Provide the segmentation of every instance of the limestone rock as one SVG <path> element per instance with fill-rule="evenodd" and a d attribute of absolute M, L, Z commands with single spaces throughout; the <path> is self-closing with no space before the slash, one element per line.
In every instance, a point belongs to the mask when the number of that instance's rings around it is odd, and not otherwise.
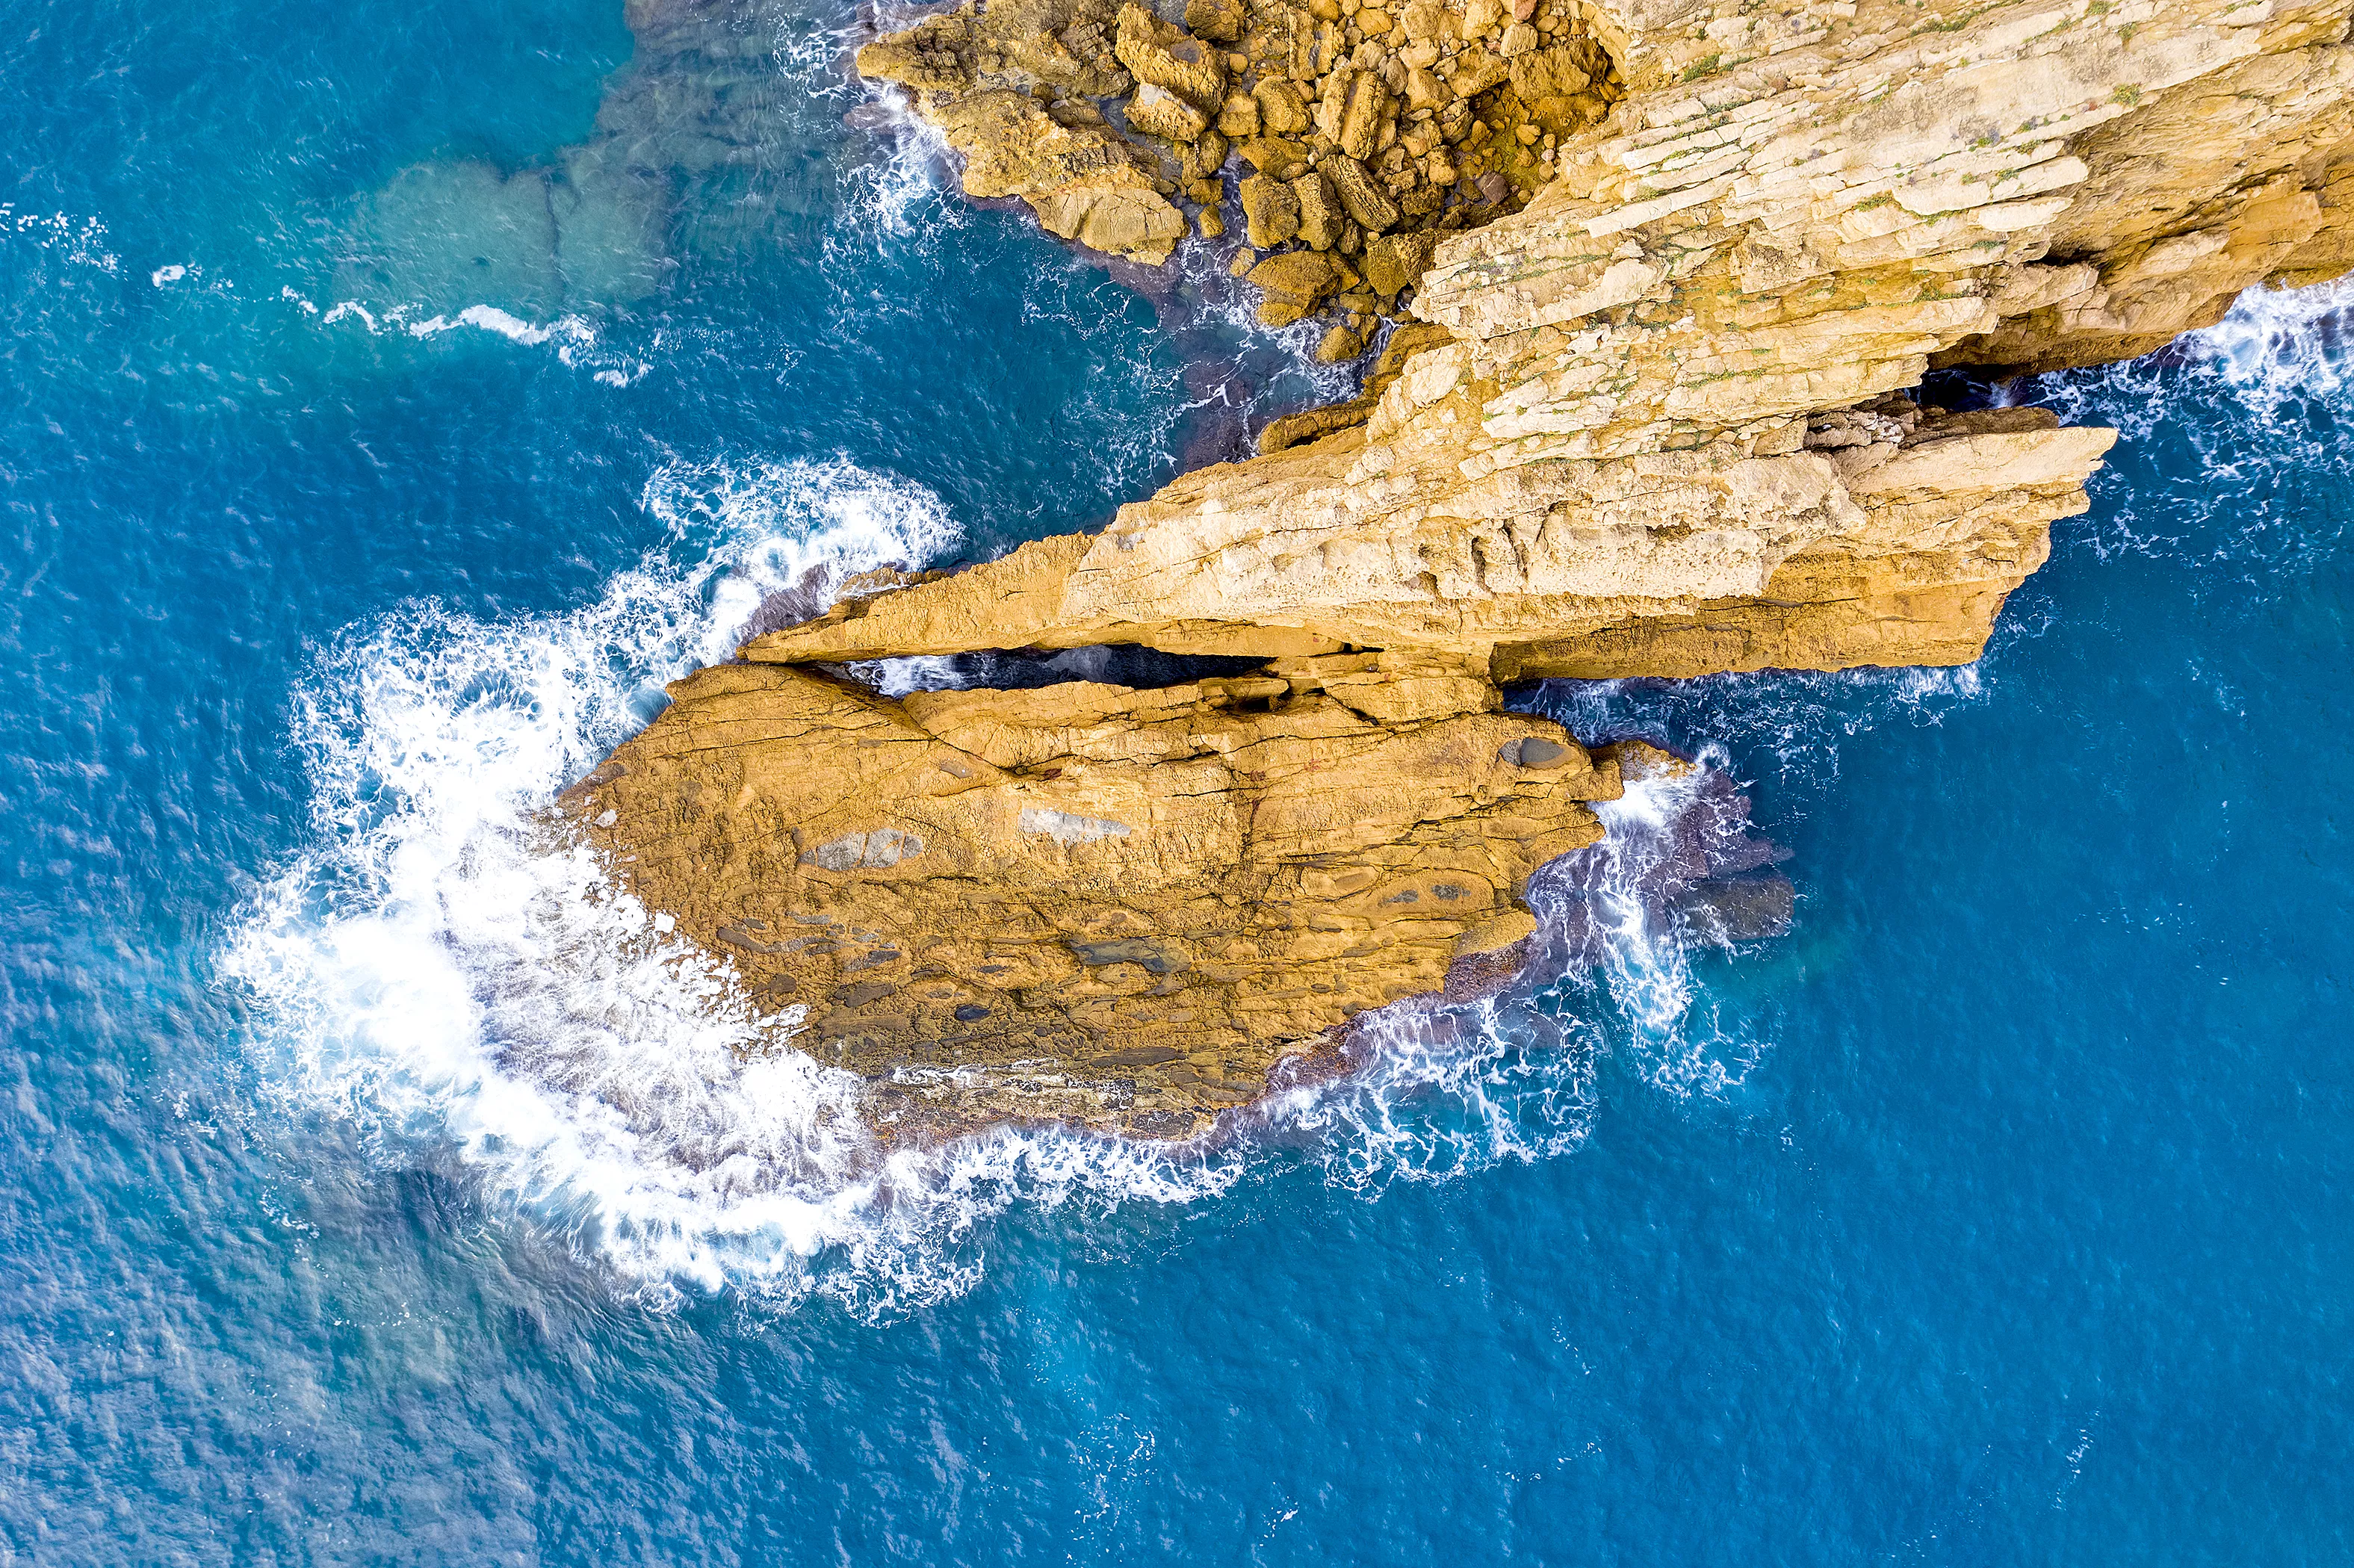
<path fill-rule="evenodd" d="M 1280 137 L 1261 136 L 1250 139 L 1239 144 L 1236 150 L 1254 169 L 1270 178 L 1288 181 L 1297 177 L 1308 165 L 1308 152 L 1299 143 Z"/>
<path fill-rule="evenodd" d="M 1475 100 L 1510 79 L 1509 64 L 1499 55 L 1485 48 L 1473 48 L 1458 57 L 1447 77 L 1448 88 L 1458 100 Z"/>
<path fill-rule="evenodd" d="M 1247 12 L 1238 0 L 1187 0 L 1184 14 L 1185 28 L 1199 37 L 1230 45 L 1241 39 L 1248 23 Z"/>
<path fill-rule="evenodd" d="M 1103 0 L 1015 0 L 982 10 L 973 7 L 926 18 L 907 31 L 863 46 L 856 59 L 860 72 L 871 79 L 894 81 L 928 95 L 951 96 L 978 91 L 1013 91 L 1025 95 L 1041 85 L 1092 98 L 1127 92 L 1131 79 L 1114 56 L 1106 33 L 1113 19 L 1113 7 Z"/>
<path fill-rule="evenodd" d="M 1239 196 L 1248 228 L 1249 241 L 1254 249 L 1269 250 L 1293 238 L 1300 230 L 1299 203 L 1291 185 L 1257 174 L 1240 181 Z"/>
<path fill-rule="evenodd" d="M 799 661 L 1109 641 L 1200 652 L 1205 625 L 1277 629 L 1332 642 L 1485 660 L 1500 680 L 1967 662 L 1981 648 L 2003 598 L 2046 557 L 2048 523 L 2084 509 L 2083 483 L 2115 432 L 2059 428 L 2048 411 L 2025 409 L 1949 421 L 1882 415 L 1893 434 L 1870 445 L 1748 457 L 1719 448 L 1509 469 L 1475 480 L 1376 469 L 1377 440 L 1398 407 L 1454 395 L 1458 346 L 1412 355 L 1362 430 L 1350 429 L 1295 450 L 1183 476 L 1150 501 L 1126 507 L 1103 535 L 977 569 L 872 600 L 859 619 L 772 632 L 746 645 L 748 659 Z"/>
<path fill-rule="evenodd" d="M 1300 661 L 1277 674 L 1148 691 L 1080 682 L 1039 691 L 932 693 L 896 703 L 775 664 L 718 666 L 673 684 L 672 706 L 572 791 L 565 802 L 637 895 L 733 963 L 751 994 L 804 1022 L 796 1046 L 890 1086 L 876 1118 L 938 1133 L 1004 1118 L 1060 1118 L 1159 1136 L 1193 1132 L 1214 1111 L 1257 1098 L 1281 1057 L 1316 1047 L 1358 1012 L 1442 987 L 1458 954 L 1491 946 L 1534 868 L 1601 835 L 1588 801 L 1618 794 L 1618 778 L 1548 720 L 1495 712 L 1494 687 L 1460 671 L 1359 660 Z"/>
<path fill-rule="evenodd" d="M 1259 311 L 1259 320 L 1270 326 L 1285 326 L 1308 315 L 1342 286 L 1346 273 L 1341 262 L 1326 253 L 1311 250 L 1282 252 L 1257 264 L 1247 276 L 1267 296 Z"/>
<path fill-rule="evenodd" d="M 1229 145 L 1222 134 L 1214 129 L 1205 128 L 1193 141 L 1180 147 L 1179 175 L 1181 183 L 1193 186 L 1215 184 L 1228 154 Z"/>
<path fill-rule="evenodd" d="M 1186 228 L 1182 214 L 1157 193 L 1149 178 L 1132 168 L 1121 167 L 1059 185 L 1028 199 L 1047 231 L 1102 251 L 1156 263 L 1165 260 Z"/>
<path fill-rule="evenodd" d="M 1190 143 L 1209 128 L 1209 117 L 1185 100 L 1150 82 L 1140 83 L 1126 111 L 1130 125 L 1139 132 L 1171 141 Z"/>
<path fill-rule="evenodd" d="M 1437 236 L 1426 234 L 1383 235 L 1368 240 L 1364 251 L 1364 270 L 1368 286 L 1385 298 L 1393 298 L 1414 285 L 1428 266 L 1437 242 Z"/>
<path fill-rule="evenodd" d="M 1164 260 L 1186 228 L 1182 215 L 1156 192 L 1152 181 L 1117 138 L 1100 127 L 1063 125 L 1024 95 L 995 91 L 958 100 L 939 110 L 935 118 L 949 142 L 966 159 L 961 181 L 968 193 L 981 196 L 1021 196 L 1029 203 L 1049 231 L 1108 252 L 1155 262 Z"/>
<path fill-rule="evenodd" d="M 1383 127 L 1394 111 L 1394 101 L 1385 82 L 1376 71 L 1341 68 L 1328 76 L 1317 119 L 1323 134 L 1347 156 L 1359 160 L 1372 156 L 1378 145 Z"/>
<path fill-rule="evenodd" d="M 2049 366 L 2142 352 L 2220 313 L 2242 286 L 2273 274 L 2308 281 L 2345 265 L 2354 76 L 2344 0 L 2287 8 L 2199 0 L 2152 13 L 2031 0 L 1999 7 L 1858 0 L 1853 16 L 1772 4 L 1690 35 L 1629 3 L 1595 5 L 1568 34 L 1542 4 L 1508 26 L 1493 7 L 1465 8 L 1447 83 L 1478 101 L 1456 140 L 1467 181 L 1491 201 L 1541 181 L 1529 210 L 1439 240 L 1412 307 L 1458 341 L 1425 350 L 1351 434 L 1352 409 L 1315 418 L 1318 438 L 1250 466 L 1190 475 L 1114 525 L 1122 546 L 1075 575 L 1072 623 L 1149 625 L 1158 588 L 1109 592 L 1159 549 L 1215 589 L 1160 601 L 1188 639 L 1218 616 L 1351 641 L 1489 649 L 1500 671 L 1620 672 L 1970 658 L 2007 591 L 2041 560 L 2048 522 L 2074 510 L 2105 435 L 2052 430 L 1967 431 L 1910 406 L 1894 435 L 1853 445 L 1822 416 L 1872 410 L 1935 362 Z M 1387 181 L 1335 149 L 1294 185 L 1304 246 L 1338 250 L 1357 223 L 1368 285 L 1386 294 L 1420 257 L 1384 241 Z M 1323 66 L 1317 100 L 1328 137 L 1385 122 L 1379 54 Z M 1599 72 L 1633 89 L 1606 116 L 1543 114 Z M 1336 291 L 1262 261 L 1282 320 Z M 1557 137 L 1550 182 L 1528 143 Z M 1250 539 L 1282 539 L 1288 569 Z"/>
<path fill-rule="evenodd" d="M 1299 235 L 1302 242 L 1316 251 L 1331 250 L 1341 241 L 1347 218 L 1330 181 L 1320 169 L 1310 169 L 1292 182 L 1299 215 Z"/>
<path fill-rule="evenodd" d="M 1399 209 L 1360 162 L 1345 154 L 1330 157 L 1319 167 L 1331 180 L 1340 202 L 1349 217 L 1373 235 L 1396 226 L 1401 215 Z"/>
<path fill-rule="evenodd" d="M 1205 114 L 1214 114 L 1222 106 L 1225 93 L 1223 58 L 1215 51 L 1177 29 L 1159 21 L 1146 9 L 1132 3 L 1121 5 L 1118 16 L 1115 51 L 1119 59 L 1140 82 L 1156 86 L 1182 99 Z"/>
<path fill-rule="evenodd" d="M 1403 325 L 1388 338 L 1363 390 L 1357 398 L 1282 416 L 1270 422 L 1257 438 L 1257 450 L 1262 456 L 1284 450 L 1364 424 L 1414 354 L 1448 340 L 1444 329 L 1419 323 Z"/>
<path fill-rule="evenodd" d="M 2013 0 L 1496 1 L 1366 6 L 1243 0 L 1235 55 L 1211 48 L 1225 0 L 1203 0 L 1193 35 L 1108 0 L 1002 0 L 932 18 L 862 53 L 862 68 L 907 85 L 965 160 L 968 190 L 1024 196 L 1055 231 L 1133 255 L 1164 254 L 1184 222 L 1153 190 L 1202 180 L 1245 93 L 1257 114 L 1242 194 L 1269 323 L 1411 300 L 1359 397 L 1269 424 L 1256 458 L 1184 474 L 1092 535 L 1060 535 L 956 574 L 875 574 L 822 617 L 753 638 L 573 793 L 579 821 L 641 895 L 737 964 L 763 1007 L 804 1007 L 809 1049 L 886 1082 L 904 1127 L 1035 1116 L 1176 1134 L 1260 1092 L 1282 1052 L 1318 1049 L 1356 1009 L 1502 982 L 1534 939 L 1517 897 L 1533 866 L 1598 831 L 1585 805 L 1657 760 L 1631 748 L 1596 759 L 1552 726 L 1497 712 L 1499 683 L 1972 661 L 2115 437 L 2029 408 L 1948 413 L 1906 396 L 1934 363 L 2049 367 L 2139 354 L 2220 314 L 2252 282 L 2320 281 L 2354 263 L 2354 0 Z M 1089 683 L 882 700 L 789 665 L 1102 643 L 1251 658 L 1254 673 L 1155 692 Z M 1708 865 L 1660 907 L 1696 933 L 1746 942 L 1787 924 L 1788 893 L 1754 860 Z M 1184 157 L 1123 139 L 1097 110 L 1135 79 L 1204 117 Z"/>
<path fill-rule="evenodd" d="M 1360 333 L 1344 323 L 1330 328 L 1319 344 L 1315 356 L 1320 363 L 1330 365 L 1342 363 L 1355 358 L 1363 352 L 1363 340 Z"/>
<path fill-rule="evenodd" d="M 1287 0 L 1188 0 L 1183 28 L 1142 5 L 1109 0 L 972 0 L 861 49 L 862 73 L 903 86 L 967 162 L 966 188 L 975 195 L 1018 195 L 1055 218 L 1051 230 L 1147 263 L 1164 261 L 1185 225 L 1181 214 L 1159 211 L 1140 190 L 1194 189 L 1217 175 L 1231 148 L 1267 179 L 1306 179 L 1311 157 L 1330 157 L 1320 191 L 1300 187 L 1300 239 L 1310 248 L 1358 255 L 1367 236 L 1394 232 L 1432 237 L 1516 210 L 1543 180 L 1538 161 L 1522 157 L 1502 173 L 1479 165 L 1531 123 L 1558 133 L 1599 121 L 1624 88 L 1590 15 L 1572 0 L 1547 0 L 1533 13 L 1545 45 L 1510 65 L 1494 50 L 1499 36 L 1469 30 L 1435 0 L 1397 8 L 1363 6 L 1345 19 L 1332 0 L 1298 9 Z M 1101 172 L 1124 158 L 1142 180 Z M 1204 233 L 1233 228 L 1223 219 L 1201 224 Z"/>
<path fill-rule="evenodd" d="M 1262 79 L 1253 90 L 1264 129 L 1270 136 L 1288 137 L 1296 136 L 1309 129 L 1310 119 L 1306 104 L 1298 90 L 1288 81 Z"/>

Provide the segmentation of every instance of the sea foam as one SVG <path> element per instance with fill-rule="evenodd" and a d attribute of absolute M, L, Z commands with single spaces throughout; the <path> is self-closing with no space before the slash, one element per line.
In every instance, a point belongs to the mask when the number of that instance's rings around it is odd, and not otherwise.
<path fill-rule="evenodd" d="M 2195 593 L 2264 598 L 2339 548 L 2344 530 L 2331 498 L 2342 488 L 2354 454 L 2338 431 L 2349 393 L 2349 344 L 2354 342 L 2354 278 L 2297 290 L 2247 289 L 2216 325 L 2187 334 L 2165 350 L 2141 360 L 2036 378 L 2029 387 L 2034 399 L 2054 408 L 2069 423 L 2114 426 L 2125 440 L 2090 486 L 2105 503 L 2086 519 L 2056 530 L 2057 540 L 2105 558 L 2124 555 L 2182 559 Z M 2185 460 L 2137 465 L 2130 443 L 2180 442 Z"/>
<path fill-rule="evenodd" d="M 1224 1189 L 1232 1168 L 1079 1135 L 1004 1133 L 923 1155 L 877 1150 L 854 1114 L 858 1083 L 790 1048 L 799 1020 L 753 1011 L 730 967 L 668 932 L 669 922 L 611 887 L 593 856 L 548 818 L 553 796 L 659 708 L 661 683 L 729 653 L 734 630 L 766 595 L 894 560 L 917 565 L 955 546 L 960 531 L 928 491 L 840 464 L 720 463 L 665 467 L 646 487 L 646 509 L 673 526 L 673 543 L 615 578 L 597 603 L 567 614 L 490 622 L 424 604 L 355 629 L 320 656 L 292 705 L 313 791 L 311 843 L 270 878 L 226 948 L 222 969 L 261 1002 L 260 1059 L 276 1093 L 359 1120 L 396 1160 L 417 1139 L 454 1146 L 493 1196 L 563 1232 L 656 1299 L 686 1284 L 795 1298 L 815 1287 L 876 1310 L 921 1303 L 970 1280 L 957 1250 L 972 1224 L 1020 1193 L 1049 1204 L 1083 1193 L 1178 1199 Z"/>
<path fill-rule="evenodd" d="M 625 388 L 647 374 L 651 367 L 646 361 L 609 348 L 598 325 L 585 316 L 569 312 L 543 323 L 530 321 L 497 305 L 478 302 L 451 313 L 420 313 L 419 307 L 403 304 L 376 310 L 357 300 L 341 300 L 325 308 L 291 285 L 282 285 L 277 297 L 324 328 L 354 322 L 372 336 L 398 334 L 421 342 L 464 331 L 482 332 L 523 347 L 547 347 L 567 368 L 587 369 L 599 383 Z"/>
<path fill-rule="evenodd" d="M 1208 1146 L 1171 1148 L 1055 1129 L 1002 1129 L 924 1151 L 877 1148 L 857 1115 L 861 1084 L 794 1049 L 801 1018 L 755 1010 L 728 962 L 684 941 L 667 919 L 620 891 L 548 810 L 555 795 L 660 709 L 662 683 L 729 654 L 740 631 L 774 595 L 829 597 L 846 575 L 891 562 L 917 567 L 957 549 L 961 531 L 929 491 L 843 463 L 721 461 L 665 465 L 646 485 L 642 503 L 670 537 L 585 609 L 493 621 L 423 603 L 356 627 L 318 655 L 292 705 L 313 797 L 309 842 L 263 885 L 224 951 L 223 972 L 259 1001 L 257 1057 L 273 1096 L 356 1121 L 395 1162 L 427 1148 L 454 1149 L 493 1205 L 530 1216 L 654 1303 L 722 1287 L 782 1303 L 820 1291 L 864 1313 L 897 1313 L 966 1288 L 980 1273 L 986 1222 L 1012 1204 L 1190 1202 L 1224 1193 L 1257 1161 L 1304 1153 L 1336 1184 L 1365 1190 L 1561 1153 L 1584 1139 L 1594 1110 L 1596 1051 L 1612 1042 L 1554 999 L 1511 998 L 1373 1021 L 1359 1071 L 1339 1082 L 1278 1095 Z M 1623 1040 L 1657 1057 L 1691 994 L 1673 939 L 1628 916 L 1611 973 L 1579 1005 L 1643 1016 Z M 1605 860 L 1622 859 L 1630 888 L 1676 810 L 1648 783 L 1612 807 Z"/>

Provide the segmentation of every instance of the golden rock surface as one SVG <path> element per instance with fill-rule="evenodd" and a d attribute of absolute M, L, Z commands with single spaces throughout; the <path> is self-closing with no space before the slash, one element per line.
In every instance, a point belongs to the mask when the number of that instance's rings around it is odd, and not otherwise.
<path fill-rule="evenodd" d="M 1964 662 L 1977 656 L 2008 593 L 2045 558 L 2050 522 L 2077 512 L 2109 432 L 2062 429 L 2045 414 L 1946 416 L 1901 397 L 1935 363 L 2049 367 L 2141 353 L 2216 317 L 2251 282 L 2328 277 L 2354 259 L 2344 199 L 2354 188 L 2354 51 L 2345 44 L 2349 1 L 2209 0 L 2113 5 L 2068 0 L 1720 4 L 1693 0 L 1591 0 L 1571 28 L 1610 56 L 1608 111 L 1560 134 L 1548 178 L 1523 210 L 1441 238 L 1410 300 L 1426 327 L 1365 399 L 1281 421 L 1259 460 L 1188 473 L 1089 541 L 1060 540 L 753 642 L 747 656 L 775 661 L 1115 640 L 1184 651 L 1272 651 L 1271 636 L 1491 658 L 1499 678 Z M 1256 264 L 1287 320 L 1319 302 L 1282 265 L 1337 265 L 1320 252 L 1286 249 Z M 1346 93 L 1302 142 L 1345 159 L 1354 124 Z M 1503 9 L 1468 6 L 1450 23 L 1458 43 L 1502 26 Z"/>
<path fill-rule="evenodd" d="M 852 599 L 821 620 L 753 639 L 742 652 L 750 661 L 790 662 L 1127 641 L 1180 652 L 1263 653 L 1346 645 L 1413 649 L 1492 663 L 1497 678 L 1705 673 L 1714 670 L 1965 662 L 1978 656 L 2003 598 L 2047 557 L 2049 520 L 2084 509 L 2082 482 L 2115 433 L 2060 428 L 2048 410 L 2022 409 L 1922 419 L 1909 403 L 1825 422 L 1814 439 L 1854 443 L 1754 458 L 1720 447 L 1609 460 L 1563 459 L 1466 481 L 1444 471 L 1354 486 L 1331 474 L 1335 456 L 1363 453 L 1362 434 L 1351 430 L 1301 449 L 1191 474 L 1122 513 L 1103 535 L 1044 540 L 970 570 Z"/>
<path fill-rule="evenodd" d="M 1236 151 L 1257 174 L 1217 229 L 1246 232 L 1261 250 L 1288 245 L 1330 259 L 1332 277 L 1381 294 L 1391 309 L 1426 263 L 1436 237 L 1517 210 L 1551 175 L 1555 144 L 1603 118 L 1620 85 L 1577 0 L 1537 0 L 1526 29 L 1538 45 L 1506 58 L 1511 6 L 1461 7 L 1418 0 L 1396 15 L 1334 5 L 1331 18 L 1282 0 L 1229 0 L 1187 6 L 1182 27 L 1131 0 L 972 0 L 863 47 L 856 64 L 867 79 L 897 84 L 964 159 L 969 194 L 1025 198 L 1055 234 L 1149 264 L 1165 262 L 1185 223 L 1175 203 L 1226 199 L 1201 185 Z M 1121 222 L 1080 226 L 1068 214 L 1095 207 L 1108 187 L 1119 190 Z M 1269 325 L 1299 319 L 1299 304 L 1264 284 Z"/>
<path fill-rule="evenodd" d="M 1946 412 L 1906 395 L 1933 366 L 2063 366 L 2140 354 L 2218 316 L 2252 283 L 2318 281 L 2354 264 L 2354 0 L 1417 0 L 1393 12 L 1338 0 L 1192 0 L 1184 26 L 1103 0 L 997 0 L 930 18 L 862 52 L 861 69 L 903 84 L 965 155 L 968 189 L 1026 197 L 1057 234 L 1152 260 L 1186 228 L 1170 196 L 1202 191 L 1231 152 L 1252 170 L 1234 227 L 1273 249 L 1236 259 L 1285 322 L 1338 304 L 1369 325 L 1375 271 L 1418 321 L 1390 333 L 1363 397 L 1270 426 L 1257 458 L 1185 474 L 1093 535 L 1049 537 L 959 573 L 869 577 L 823 617 L 752 639 L 740 662 L 681 682 L 673 706 L 567 799 L 639 896 L 732 960 L 762 1006 L 802 1009 L 802 1045 L 876 1081 L 875 1120 L 919 1131 L 1040 1117 L 1172 1136 L 1259 1095 L 1286 1055 L 1323 1054 L 1363 1009 L 1511 976 L 1531 871 L 1600 833 L 1587 803 L 1617 793 L 1620 769 L 1544 721 L 1499 712 L 1498 682 L 1969 662 L 2115 438 L 2029 408 Z M 1150 691 L 1092 683 L 881 699 L 794 664 L 1109 643 L 1254 659 L 1252 673 Z M 1124 111 L 1145 83 L 1147 122 L 1193 138 L 1154 142 Z"/>
<path fill-rule="evenodd" d="M 1215 1111 L 1257 1098 L 1282 1056 L 1317 1048 L 1356 1012 L 1444 987 L 1453 964 L 1510 948 L 1534 928 L 1516 897 L 1536 866 L 1601 837 L 1588 801 L 1618 795 L 1618 777 L 1549 721 L 1497 712 L 1493 685 L 1457 665 L 1364 654 L 1289 660 L 1265 674 L 1149 690 L 1079 682 L 1038 690 L 935 692 L 895 702 L 792 668 L 746 663 L 709 668 L 672 686 L 673 705 L 565 800 L 632 891 L 733 963 L 757 1002 L 801 1012 L 801 1047 L 888 1085 L 876 1120 L 938 1133 L 1003 1117 L 1074 1120 L 1153 1136 L 1191 1135 Z"/>

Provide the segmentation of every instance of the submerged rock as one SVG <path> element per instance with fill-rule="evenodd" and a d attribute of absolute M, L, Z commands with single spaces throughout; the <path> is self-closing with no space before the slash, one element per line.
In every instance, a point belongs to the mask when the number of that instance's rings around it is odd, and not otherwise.
<path fill-rule="evenodd" d="M 1705 940 L 1725 946 L 1787 935 L 1791 927 L 1795 909 L 1795 888 L 1787 877 L 1770 874 L 1701 881 L 1681 891 L 1674 900 L 1674 909 Z"/>

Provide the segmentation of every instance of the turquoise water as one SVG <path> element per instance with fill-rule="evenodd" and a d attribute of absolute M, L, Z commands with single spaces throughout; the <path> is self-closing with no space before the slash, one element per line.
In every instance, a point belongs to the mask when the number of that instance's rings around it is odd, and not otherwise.
<path fill-rule="evenodd" d="M 535 827 L 535 809 L 653 710 L 662 680 L 722 651 L 764 591 L 885 560 L 949 562 L 1102 517 L 1315 387 L 1294 344 L 1239 325 L 1205 257 L 1157 301 L 943 189 L 919 135 L 845 125 L 847 9 L 675 7 L 631 33 L 609 6 L 40 4 L 0 41 L 1 353 L 0 832 L 0 1561 L 47 1563 L 1080 1562 L 1704 1563 L 2318 1563 L 2348 1558 L 2354 1067 L 2346 1055 L 2349 408 L 2332 298 L 2267 297 L 2174 358 L 2028 389 L 2128 438 L 1974 669 L 1532 690 L 1586 736 L 1638 731 L 1712 755 L 1743 781 L 1800 895 L 1790 936 L 1727 951 L 1640 930 L 1461 1037 L 1401 1033 L 1363 1082 L 1286 1105 L 1233 1145 L 1182 1158 L 1038 1134 L 860 1172 L 822 1117 L 840 1087 L 790 1062 L 735 1065 L 761 1027 Z M 1649 853 L 1640 800 L 1613 819 L 1618 865 Z"/>

